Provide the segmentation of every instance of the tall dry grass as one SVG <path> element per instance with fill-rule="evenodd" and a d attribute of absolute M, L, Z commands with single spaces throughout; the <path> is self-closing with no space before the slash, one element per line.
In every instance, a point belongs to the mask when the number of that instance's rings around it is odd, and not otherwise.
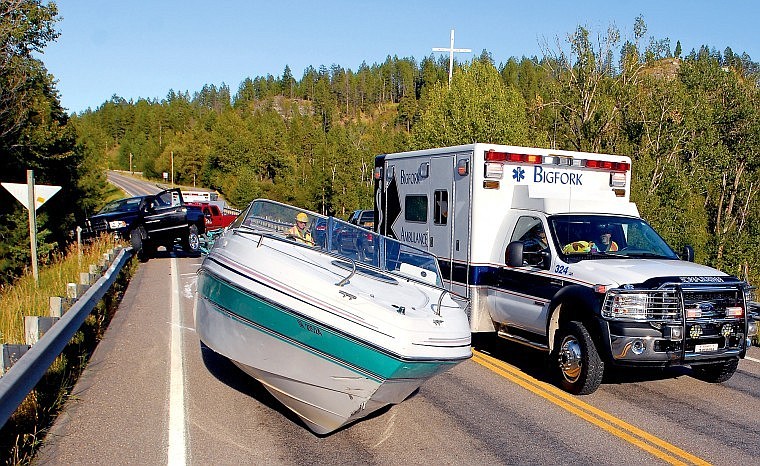
<path fill-rule="evenodd" d="M 27 273 L 10 286 L 4 286 L 0 288 L 0 343 L 24 343 L 24 316 L 44 316 L 49 315 L 49 297 L 54 296 L 66 296 L 67 283 L 79 283 L 79 272 L 88 272 L 90 264 L 99 264 L 103 258 L 103 254 L 116 245 L 115 241 L 110 237 L 104 236 L 89 244 L 82 246 L 81 259 L 76 245 L 71 246 L 65 255 L 61 255 L 49 266 L 39 269 L 39 282 L 36 286 L 31 273 Z"/>
<path fill-rule="evenodd" d="M 136 268 L 136 261 L 124 267 L 107 294 L 95 307 L 61 354 L 51 366 L 42 379 L 4 426 L 0 426 L 0 464 L 24 465 L 33 463 L 34 456 L 46 434 L 71 393 L 73 387 L 108 325 L 128 284 L 130 277 Z M 39 271 L 39 284 L 35 285 L 33 277 L 29 273 L 10 286 L 4 287 L 0 292 L 0 343 L 24 343 L 23 316 L 28 315 L 49 315 L 49 296 L 65 296 L 67 284 L 79 281 L 79 272 L 89 272 L 89 264 L 100 264 L 104 254 L 117 244 L 110 237 L 103 237 L 82 248 L 81 258 L 75 245 L 53 264 Z"/>

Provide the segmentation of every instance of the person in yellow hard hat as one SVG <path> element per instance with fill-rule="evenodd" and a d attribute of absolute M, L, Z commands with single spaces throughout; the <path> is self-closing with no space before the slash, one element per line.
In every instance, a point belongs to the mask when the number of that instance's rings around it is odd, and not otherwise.
<path fill-rule="evenodd" d="M 293 238 L 297 242 L 304 243 L 314 247 L 315 243 L 307 227 L 308 221 L 308 217 L 305 213 L 301 212 L 296 215 L 296 223 L 287 232 L 287 236 Z"/>

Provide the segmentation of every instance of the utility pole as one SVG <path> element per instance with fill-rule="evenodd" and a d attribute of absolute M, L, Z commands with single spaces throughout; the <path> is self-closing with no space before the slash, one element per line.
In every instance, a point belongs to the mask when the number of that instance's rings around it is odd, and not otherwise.
<path fill-rule="evenodd" d="M 173 189 L 174 185 L 174 162 L 173 151 L 171 151 L 171 186 Z"/>
<path fill-rule="evenodd" d="M 433 48 L 432 51 L 437 52 L 449 52 L 449 87 L 452 79 L 453 67 L 453 59 L 454 53 L 468 53 L 472 51 L 472 49 L 454 48 L 454 29 L 452 29 L 450 35 L 450 48 Z"/>

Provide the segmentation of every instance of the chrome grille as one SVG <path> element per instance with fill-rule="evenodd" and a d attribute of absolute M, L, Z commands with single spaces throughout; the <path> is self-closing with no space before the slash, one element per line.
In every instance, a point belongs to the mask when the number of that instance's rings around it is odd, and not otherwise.
<path fill-rule="evenodd" d="M 742 286 L 702 286 L 698 287 L 682 286 L 671 285 L 655 290 L 610 290 L 605 297 L 602 309 L 602 315 L 607 318 L 630 320 L 676 320 L 682 318 L 682 312 L 686 310 L 687 320 L 699 318 L 726 318 L 726 309 L 730 307 L 744 307 L 744 292 Z M 627 297 L 638 298 L 638 302 L 645 303 L 644 308 L 637 310 L 635 305 L 629 305 L 633 310 L 630 314 L 624 315 L 615 312 L 615 298 Z M 683 304 L 680 302 L 683 295 Z"/>
<path fill-rule="evenodd" d="M 684 301 L 684 309 L 687 310 L 687 317 L 689 309 L 698 309 L 702 318 L 726 318 L 726 308 L 731 307 L 743 307 L 743 295 L 740 289 L 735 289 L 706 290 L 704 289 L 693 291 L 687 289 L 683 291 Z"/>
<path fill-rule="evenodd" d="M 88 234 L 93 235 L 97 235 L 103 232 L 108 230 L 108 221 L 104 219 L 97 219 L 95 220 L 87 220 L 85 224 L 85 230 Z"/>

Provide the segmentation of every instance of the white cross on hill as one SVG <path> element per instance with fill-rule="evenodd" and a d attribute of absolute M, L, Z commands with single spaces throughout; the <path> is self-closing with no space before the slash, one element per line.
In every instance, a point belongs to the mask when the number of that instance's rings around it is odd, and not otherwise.
<path fill-rule="evenodd" d="M 449 85 L 450 87 L 452 77 L 453 65 L 453 55 L 455 52 L 460 53 L 468 53 L 472 51 L 472 49 L 454 48 L 454 31 L 452 28 L 450 38 L 450 48 L 433 48 L 432 51 L 437 52 L 449 52 L 450 57 L 449 64 Z"/>

